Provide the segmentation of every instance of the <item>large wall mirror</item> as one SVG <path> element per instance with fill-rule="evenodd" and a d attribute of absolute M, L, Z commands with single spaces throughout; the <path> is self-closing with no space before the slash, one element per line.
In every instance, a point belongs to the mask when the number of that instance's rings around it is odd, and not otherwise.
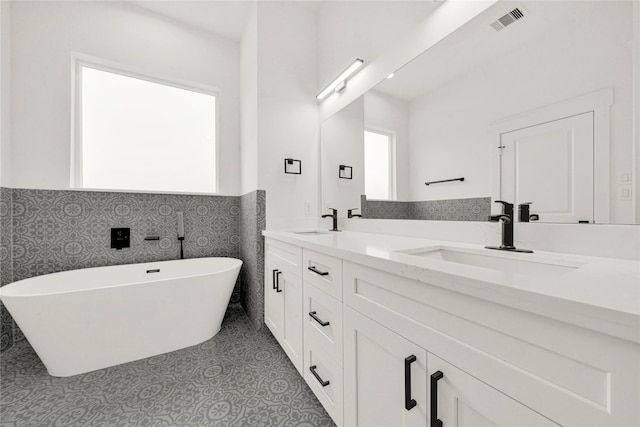
<path fill-rule="evenodd" d="M 638 46 L 634 1 L 552 1 L 500 2 L 428 50 L 348 106 L 322 123 L 322 206 L 338 208 L 341 215 L 351 208 L 362 208 L 366 218 L 486 220 L 494 200 L 504 199 L 517 205 L 529 202 L 530 219 L 542 222 L 637 224 L 635 217 L 633 128 L 638 112 L 634 112 L 634 79 L 638 79 L 638 60 L 632 53 Z M 339 166 L 351 166 L 351 180 L 339 176 Z"/>

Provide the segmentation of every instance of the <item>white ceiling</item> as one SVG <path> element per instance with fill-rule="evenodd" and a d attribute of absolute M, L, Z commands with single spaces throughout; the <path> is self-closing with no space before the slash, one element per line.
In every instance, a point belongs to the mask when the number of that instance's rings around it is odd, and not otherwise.
<path fill-rule="evenodd" d="M 240 41 L 243 33 L 248 15 L 253 1 L 241 0 L 173 0 L 166 1 L 162 0 L 131 0 L 130 3 L 159 14 L 192 26 L 218 35 L 231 40 Z"/>
<path fill-rule="evenodd" d="M 590 31 L 589 25 L 601 15 L 607 14 L 609 6 L 606 1 L 553 1 L 523 0 L 499 2 L 469 23 L 397 71 L 394 78 L 381 83 L 374 89 L 399 99 L 410 101 L 420 98 L 435 89 L 515 49 L 519 49 L 546 32 L 555 31 Z M 521 8 L 525 17 L 499 32 L 495 31 L 489 24 L 516 7 Z"/>

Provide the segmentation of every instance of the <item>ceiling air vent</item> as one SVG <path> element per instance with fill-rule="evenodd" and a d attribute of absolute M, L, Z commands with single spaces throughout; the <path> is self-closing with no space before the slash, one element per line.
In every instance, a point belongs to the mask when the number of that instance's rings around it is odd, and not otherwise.
<path fill-rule="evenodd" d="M 500 31 L 517 20 L 518 20 L 524 17 L 524 15 L 520 9 L 516 8 L 511 11 L 500 18 L 496 21 L 491 24 L 491 25 L 496 31 Z"/>

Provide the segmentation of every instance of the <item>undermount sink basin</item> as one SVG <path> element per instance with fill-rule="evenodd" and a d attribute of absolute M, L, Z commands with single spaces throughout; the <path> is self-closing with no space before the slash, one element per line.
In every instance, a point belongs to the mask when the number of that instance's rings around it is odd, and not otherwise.
<path fill-rule="evenodd" d="M 309 235 L 318 235 L 329 234 L 329 232 L 328 231 L 316 230 L 311 230 L 309 231 L 294 231 L 294 234 Z"/>
<path fill-rule="evenodd" d="M 490 269 L 505 272 L 538 277 L 548 277 L 559 276 L 573 271 L 583 265 L 579 264 L 539 257 L 534 254 L 527 254 L 504 252 L 487 249 L 479 250 L 448 247 L 430 247 L 430 248 L 407 251 L 403 253 L 424 258 Z"/>

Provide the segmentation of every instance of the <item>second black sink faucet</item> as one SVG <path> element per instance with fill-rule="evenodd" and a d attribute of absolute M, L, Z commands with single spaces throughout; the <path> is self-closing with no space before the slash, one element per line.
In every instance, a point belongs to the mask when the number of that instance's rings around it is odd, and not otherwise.
<path fill-rule="evenodd" d="M 498 215 L 493 215 L 489 217 L 489 220 L 493 222 L 502 222 L 502 242 L 500 246 L 486 246 L 486 248 L 491 249 L 518 252 L 531 253 L 534 251 L 527 249 L 519 249 L 514 246 L 514 204 L 503 201 L 495 201 L 495 203 L 501 203 L 503 206 L 503 213 Z"/>
<path fill-rule="evenodd" d="M 342 231 L 338 229 L 338 226 L 337 209 L 332 208 L 328 208 L 333 212 L 329 214 L 322 215 L 322 219 L 323 218 L 331 217 L 333 221 L 332 225 L 332 229 L 328 230 L 331 231 Z"/>

